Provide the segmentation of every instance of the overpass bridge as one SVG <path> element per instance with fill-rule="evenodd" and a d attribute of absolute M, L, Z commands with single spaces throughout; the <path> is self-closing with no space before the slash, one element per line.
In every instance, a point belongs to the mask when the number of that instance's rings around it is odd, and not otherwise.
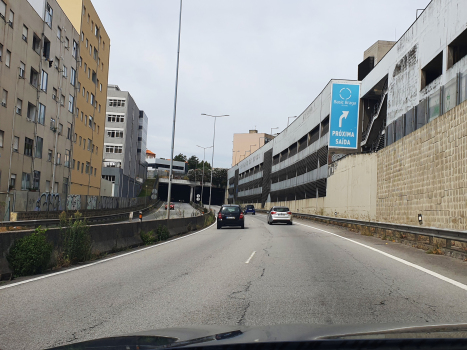
<path fill-rule="evenodd" d="M 184 179 L 172 179 L 172 201 L 177 201 L 190 202 L 195 200 L 197 194 L 204 196 L 202 199 L 203 203 L 209 203 L 209 195 L 211 183 L 204 183 L 204 189 L 202 192 L 202 185 L 200 181 L 192 181 Z M 211 204 L 215 205 L 219 205 L 223 204 L 225 196 L 225 189 L 217 186 L 212 186 L 212 193 Z M 169 181 L 168 177 L 159 177 L 159 199 L 166 201 L 168 194 L 168 185 Z"/>

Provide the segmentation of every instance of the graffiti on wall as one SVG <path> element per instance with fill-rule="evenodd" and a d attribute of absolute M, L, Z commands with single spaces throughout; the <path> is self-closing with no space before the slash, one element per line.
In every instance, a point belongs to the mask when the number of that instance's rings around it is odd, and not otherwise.
<path fill-rule="evenodd" d="M 115 209 L 119 208 L 118 203 L 118 197 L 101 197 L 101 209 Z"/>
<path fill-rule="evenodd" d="M 87 204 L 86 209 L 88 210 L 92 210 L 97 209 L 97 196 L 87 196 Z"/>
<path fill-rule="evenodd" d="M 67 201 L 66 206 L 67 210 L 80 210 L 81 208 L 81 195 L 68 195 L 67 197 Z"/>
<path fill-rule="evenodd" d="M 36 202 L 36 206 L 35 211 L 55 211 L 62 210 L 60 196 L 58 193 L 42 193 L 39 197 Z"/>

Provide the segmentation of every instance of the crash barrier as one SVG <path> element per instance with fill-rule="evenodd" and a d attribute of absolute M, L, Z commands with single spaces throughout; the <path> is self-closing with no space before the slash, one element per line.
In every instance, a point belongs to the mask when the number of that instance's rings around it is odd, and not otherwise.
<path fill-rule="evenodd" d="M 395 241 L 418 248 L 458 258 L 467 259 L 467 231 L 459 231 L 426 227 L 422 226 L 423 222 L 422 216 L 420 226 L 415 226 L 377 222 L 373 222 L 342 218 L 324 216 L 302 213 L 292 213 L 293 217 L 303 219 L 313 220 L 319 222 L 346 227 L 353 231 L 357 231 L 364 235 L 377 237 L 382 239 Z M 257 212 L 267 213 L 267 210 L 257 209 Z"/>
<path fill-rule="evenodd" d="M 140 212 L 144 214 L 149 211 L 160 207 L 161 202 L 157 200 L 152 202 L 149 206 L 141 208 L 136 208 L 130 211 L 122 209 L 120 213 L 107 215 L 93 216 L 85 216 L 90 213 L 87 211 L 79 212 L 82 214 L 82 218 L 86 219 L 87 223 L 92 225 L 93 224 L 109 222 L 113 222 L 127 220 L 132 216 L 135 220 Z M 6 221 L 0 222 L 0 227 L 4 227 L 8 229 L 20 227 L 21 228 L 25 228 L 32 227 L 36 228 L 40 226 L 44 228 L 55 227 L 59 226 L 60 220 L 58 219 L 43 219 L 41 220 L 33 220 L 11 221 Z M 71 215 L 70 219 L 73 221 L 74 219 Z M 96 214 L 95 212 L 90 214 Z"/>
<path fill-rule="evenodd" d="M 142 221 L 138 220 L 137 214 L 131 222 L 127 222 L 100 224 L 89 226 L 89 233 L 91 237 L 92 245 L 92 255 L 99 255 L 142 245 L 141 232 L 157 231 L 158 227 L 163 226 L 167 227 L 170 237 L 186 233 L 204 227 L 207 214 L 202 216 L 165 220 L 158 220 Z M 6 258 L 11 247 L 16 240 L 31 234 L 34 230 L 25 230 L 21 231 L 9 231 L 4 233 L 0 233 L 0 280 L 10 279 L 12 272 Z M 60 228 L 57 227 L 53 228 L 49 228 L 46 233 L 47 240 L 53 244 L 54 249 L 50 265 L 55 266 L 56 260 L 62 249 L 63 238 Z"/>

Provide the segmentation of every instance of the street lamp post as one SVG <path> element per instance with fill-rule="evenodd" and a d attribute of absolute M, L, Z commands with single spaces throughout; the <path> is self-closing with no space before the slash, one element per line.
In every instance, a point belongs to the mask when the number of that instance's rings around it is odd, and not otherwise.
<path fill-rule="evenodd" d="M 272 132 L 272 130 L 277 129 L 279 129 L 279 127 L 274 127 L 276 128 L 271 128 L 271 135 L 273 135 Z"/>
<path fill-rule="evenodd" d="M 203 159 L 203 170 L 201 183 L 202 185 L 201 200 L 201 204 L 204 208 L 203 203 L 203 199 L 204 181 L 204 177 L 205 161 L 205 150 L 214 147 L 212 146 L 208 147 L 204 147 L 197 145 L 197 147 L 203 148 L 203 154 L 204 152 Z"/>
<path fill-rule="evenodd" d="M 213 145 L 211 169 L 211 180 L 210 187 L 209 206 L 209 210 L 211 210 L 211 205 L 212 187 L 213 183 L 212 182 L 212 178 L 214 167 L 214 163 L 215 137 L 215 130 L 216 122 L 217 118 L 230 116 L 228 115 L 224 115 L 216 116 L 205 114 L 203 112 L 202 116 L 203 115 L 215 118 L 214 119 L 214 126 L 213 141 Z"/>
<path fill-rule="evenodd" d="M 168 208 L 167 213 L 167 220 L 171 219 L 170 218 L 170 203 L 171 199 L 172 177 L 173 169 L 174 147 L 175 130 L 176 122 L 177 99 L 178 91 L 178 85 L 179 67 L 180 45 L 181 31 L 182 9 L 182 0 L 180 0 L 179 26 L 178 37 L 177 59 L 176 70 L 175 92 L 174 103 L 173 124 L 172 129 L 171 152 L 170 166 L 169 175 L 168 194 L 167 199 Z"/>

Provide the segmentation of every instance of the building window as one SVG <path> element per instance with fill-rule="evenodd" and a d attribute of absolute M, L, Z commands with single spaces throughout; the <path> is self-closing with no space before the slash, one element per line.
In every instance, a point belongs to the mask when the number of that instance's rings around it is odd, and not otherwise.
<path fill-rule="evenodd" d="M 50 181 L 48 180 L 46 180 L 46 183 L 45 192 L 49 193 L 50 191 Z"/>
<path fill-rule="evenodd" d="M 92 176 L 93 172 L 93 168 L 94 169 L 91 165 L 90 169 L 90 173 Z"/>
<path fill-rule="evenodd" d="M 27 117 L 29 120 L 34 122 L 36 118 L 36 106 L 34 104 L 30 103 L 28 103 Z"/>
<path fill-rule="evenodd" d="M 35 69 L 31 67 L 30 76 L 30 84 L 33 86 L 37 89 L 39 81 L 39 77 L 38 73 Z"/>
<path fill-rule="evenodd" d="M 73 140 L 76 144 L 77 140 L 77 133 L 75 133 L 74 136 Z"/>
<path fill-rule="evenodd" d="M 86 92 L 86 102 L 89 102 L 89 92 Z"/>
<path fill-rule="evenodd" d="M 65 43 L 66 43 L 65 47 L 67 50 L 70 46 L 70 42 L 68 37 L 65 38 Z"/>
<path fill-rule="evenodd" d="M 83 85 L 82 92 L 82 96 L 85 97 L 85 88 Z"/>
<path fill-rule="evenodd" d="M 67 76 L 67 67 L 65 66 L 63 66 L 63 77 L 67 78 L 68 74 Z"/>
<path fill-rule="evenodd" d="M 45 124 L 45 116 L 46 108 L 44 104 L 39 103 L 38 124 L 39 123 L 43 125 Z"/>
<path fill-rule="evenodd" d="M 105 145 L 105 152 L 108 153 L 123 153 L 123 146 L 107 145 Z"/>
<path fill-rule="evenodd" d="M 25 64 L 22 62 L 20 62 L 19 75 L 20 78 L 24 79 L 25 77 Z"/>
<path fill-rule="evenodd" d="M 46 8 L 45 21 L 50 28 L 52 27 L 53 14 L 53 10 L 49 3 L 47 3 Z"/>
<path fill-rule="evenodd" d="M 57 37 L 60 41 L 61 39 L 61 33 L 62 31 L 60 26 L 58 26 L 57 31 Z"/>
<path fill-rule="evenodd" d="M 59 123 L 58 128 L 58 133 L 61 135 L 63 131 L 63 124 Z"/>
<path fill-rule="evenodd" d="M 93 69 L 92 74 L 92 80 L 94 84 L 97 84 L 97 75 L 95 71 Z"/>
<path fill-rule="evenodd" d="M 98 56 L 98 52 L 96 48 L 94 48 L 94 57 L 93 55 L 94 60 L 96 60 L 97 62 Z"/>
<path fill-rule="evenodd" d="M 76 85 L 76 70 L 73 68 L 71 68 L 71 76 L 70 83 L 73 87 L 74 86 Z"/>
<path fill-rule="evenodd" d="M 56 129 L 55 120 L 56 119 L 52 118 L 50 120 L 50 128 L 51 130 L 55 130 Z"/>
<path fill-rule="evenodd" d="M 89 47 L 89 43 L 88 39 L 86 39 L 86 42 L 85 45 L 87 49 Z"/>
<path fill-rule="evenodd" d="M 66 167 L 70 167 L 70 150 L 65 150 L 65 155 L 64 166 Z"/>
<path fill-rule="evenodd" d="M 2 95 L 2 99 L 1 103 L 3 107 L 7 107 L 8 91 L 4 89 L 3 90 Z"/>
<path fill-rule="evenodd" d="M 37 136 L 36 139 L 35 157 L 38 158 L 42 158 L 43 140 L 43 138 Z"/>
<path fill-rule="evenodd" d="M 92 141 L 89 139 L 88 138 L 87 149 L 89 152 L 91 149 L 91 145 Z"/>
<path fill-rule="evenodd" d="M 76 59 L 77 57 L 78 45 L 76 41 L 74 39 L 73 41 L 72 56 L 72 57 Z"/>
<path fill-rule="evenodd" d="M 33 174 L 33 189 L 38 190 L 40 189 L 40 178 L 41 174 L 40 171 L 34 171 Z"/>
<path fill-rule="evenodd" d="M 62 190 L 64 195 L 65 193 L 65 196 L 68 192 L 68 178 L 63 178 L 63 188 Z"/>
<path fill-rule="evenodd" d="M 4 131 L 0 130 L 0 147 L 3 147 L 4 139 Z"/>
<path fill-rule="evenodd" d="M 50 52 L 51 44 L 49 40 L 45 37 L 44 38 L 43 53 L 43 57 L 49 60 L 50 56 Z"/>
<path fill-rule="evenodd" d="M 23 31 L 22 38 L 26 43 L 28 39 L 28 29 L 24 24 L 23 26 Z"/>
<path fill-rule="evenodd" d="M 437 56 L 424 67 L 421 71 L 421 89 L 423 89 L 435 80 L 440 76 L 442 75 L 443 65 L 443 52 L 441 51 Z"/>
<path fill-rule="evenodd" d="M 56 88 L 53 88 L 53 91 L 52 98 L 55 102 L 57 99 L 58 92 Z"/>
<path fill-rule="evenodd" d="M 98 112 L 100 113 L 101 111 L 101 105 L 99 104 Z"/>
<path fill-rule="evenodd" d="M 79 143 L 80 147 L 82 143 L 82 138 L 83 137 L 79 136 Z"/>
<path fill-rule="evenodd" d="M 22 115 L 22 101 L 21 99 L 17 99 L 16 112 L 16 114 L 21 115 Z"/>
<path fill-rule="evenodd" d="M 107 130 L 107 136 L 113 138 L 123 138 L 123 130 Z"/>
<path fill-rule="evenodd" d="M 61 153 L 57 153 L 56 165 L 60 165 L 61 163 Z"/>
<path fill-rule="evenodd" d="M 93 48 L 91 44 L 89 47 L 89 54 L 92 55 L 92 48 Z"/>
<path fill-rule="evenodd" d="M 48 73 L 47 73 L 43 70 L 42 69 L 41 82 L 41 90 L 45 92 L 47 92 L 48 78 Z"/>
<path fill-rule="evenodd" d="M 94 176 L 96 176 L 96 172 L 97 168 L 94 168 Z"/>
<path fill-rule="evenodd" d="M 67 139 L 71 140 L 72 134 L 71 129 L 71 125 L 72 124 L 68 123 L 69 127 L 68 125 L 67 132 Z"/>
<path fill-rule="evenodd" d="M 87 126 L 87 116 L 85 115 L 84 121 L 84 125 Z"/>
<path fill-rule="evenodd" d="M 89 116 L 89 127 L 92 128 L 93 120 L 92 116 Z"/>
<path fill-rule="evenodd" d="M 100 90 L 102 93 L 102 83 L 100 83 Z"/>
<path fill-rule="evenodd" d="M 89 173 L 90 163 L 88 162 L 86 162 L 86 166 L 85 173 L 88 174 Z"/>
<path fill-rule="evenodd" d="M 10 179 L 10 189 L 15 189 L 16 183 L 16 174 L 11 174 Z"/>
<path fill-rule="evenodd" d="M 60 62 L 58 57 L 55 57 L 54 60 L 54 68 L 59 71 Z"/>
<path fill-rule="evenodd" d="M 91 97 L 90 104 L 94 106 L 95 101 L 94 97 L 95 98 L 93 94 L 91 92 Z"/>
<path fill-rule="evenodd" d="M 3 46 L 4 45 L 0 44 L 0 63 L 2 61 L 3 51 Z M 0 4 L 1 2 L 1 0 L 0 0 Z"/>
<path fill-rule="evenodd" d="M 64 106 L 65 96 L 66 95 L 61 95 L 60 105 L 61 104 L 63 106 Z"/>
<path fill-rule="evenodd" d="M 84 39 L 84 32 L 81 32 L 81 40 L 83 43 Z"/>
<path fill-rule="evenodd" d="M 29 190 L 31 186 L 30 185 L 30 174 L 28 173 L 22 173 L 22 180 L 21 189 L 24 190 Z"/>
<path fill-rule="evenodd" d="M 99 124 L 97 127 L 97 134 L 99 134 Z"/>
<path fill-rule="evenodd" d="M 14 20 L 14 13 L 10 8 L 9 17 L 9 23 L 8 21 L 9 26 L 13 28 Z"/>
<path fill-rule="evenodd" d="M 75 159 L 73 159 L 72 162 L 72 169 L 75 169 Z"/>
<path fill-rule="evenodd" d="M 125 116 L 121 115 L 108 114 L 107 117 L 107 121 L 110 122 L 124 122 L 124 117 Z"/>
<path fill-rule="evenodd" d="M 32 156 L 33 148 L 33 140 L 26 137 L 25 139 L 24 150 L 24 155 L 28 156 Z"/>
<path fill-rule="evenodd" d="M 69 102 L 68 111 L 72 113 L 73 113 L 74 103 L 74 95 L 73 97 L 70 93 L 69 98 Z"/>
<path fill-rule="evenodd" d="M 47 161 L 49 162 L 53 161 L 52 160 L 53 153 L 52 150 L 49 149 L 48 152 Z"/>
<path fill-rule="evenodd" d="M 96 154 L 98 154 L 98 146 L 96 146 Z"/>
<path fill-rule="evenodd" d="M 88 13 L 87 20 L 88 24 L 90 21 L 90 16 Z"/>
<path fill-rule="evenodd" d="M 40 54 L 41 39 L 34 33 L 33 38 L 32 47 L 34 51 L 38 54 Z"/>
<path fill-rule="evenodd" d="M 8 67 L 10 67 L 11 59 L 11 53 L 8 49 L 6 52 L 6 58 L 5 65 Z"/>
<path fill-rule="evenodd" d="M 80 118 L 82 122 L 83 120 L 84 114 L 85 113 L 81 112 L 81 117 Z"/>
<path fill-rule="evenodd" d="M 82 58 L 80 55 L 79 62 L 80 67 L 82 67 Z"/>
<path fill-rule="evenodd" d="M 2 0 L 0 0 L 0 18 L 5 19 L 6 13 L 6 5 L 4 1 Z"/>
<path fill-rule="evenodd" d="M 80 168 L 80 164 L 81 164 L 79 160 L 77 163 L 77 168 L 78 172 Z"/>
<path fill-rule="evenodd" d="M 125 107 L 125 99 L 109 99 L 109 107 Z"/>
<path fill-rule="evenodd" d="M 19 150 L 19 137 L 15 136 L 14 135 L 13 144 L 13 150 L 14 152 L 18 152 Z"/>

